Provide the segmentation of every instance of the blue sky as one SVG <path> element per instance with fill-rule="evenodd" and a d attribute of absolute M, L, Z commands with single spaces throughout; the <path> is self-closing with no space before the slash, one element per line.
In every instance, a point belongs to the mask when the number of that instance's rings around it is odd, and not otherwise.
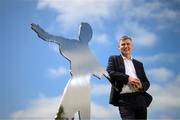
<path fill-rule="evenodd" d="M 31 118 L 37 119 L 41 118 L 46 119 L 52 119 L 57 110 L 57 107 L 65 86 L 70 77 L 69 70 L 69 62 L 58 53 L 58 48 L 55 44 L 45 42 L 38 38 L 36 34 L 30 29 L 30 24 L 33 22 L 38 24 L 51 34 L 64 36 L 70 38 L 77 38 L 80 22 L 87 22 L 92 26 L 93 32 L 93 38 L 89 44 L 91 51 L 95 54 L 102 65 L 106 68 L 109 55 L 119 54 L 117 47 L 118 38 L 123 35 L 128 35 L 133 38 L 134 46 L 133 57 L 141 60 L 144 64 L 145 70 L 149 79 L 151 86 L 148 92 L 152 94 L 154 98 L 152 105 L 148 109 L 148 118 L 153 119 L 180 119 L 180 94 L 179 90 L 180 80 L 180 68 L 179 64 L 180 58 L 180 0 L 158 0 L 160 1 L 152 0 L 150 1 L 140 0 L 55 0 L 1 0 L 0 2 L 0 39 L 1 43 L 0 46 L 1 52 L 0 73 L 0 119 L 10 118 L 8 119 Z M 118 109 L 108 104 L 110 88 L 108 81 L 104 78 L 100 80 L 92 76 L 91 82 L 92 88 L 91 97 L 91 114 L 92 118 L 115 119 L 119 119 Z"/>

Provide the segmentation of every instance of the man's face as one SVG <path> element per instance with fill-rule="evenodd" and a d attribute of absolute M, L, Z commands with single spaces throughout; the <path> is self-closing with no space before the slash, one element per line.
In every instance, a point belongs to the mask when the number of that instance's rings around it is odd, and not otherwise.
<path fill-rule="evenodd" d="M 132 46 L 132 41 L 128 39 L 124 40 L 121 40 L 119 44 L 119 47 L 121 51 L 122 55 L 126 57 L 131 56 Z"/>

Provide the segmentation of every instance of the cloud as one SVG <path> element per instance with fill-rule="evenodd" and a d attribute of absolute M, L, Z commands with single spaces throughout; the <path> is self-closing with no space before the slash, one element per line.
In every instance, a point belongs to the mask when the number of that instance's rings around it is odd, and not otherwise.
<path fill-rule="evenodd" d="M 125 17 L 128 19 L 136 18 L 135 19 L 140 21 L 145 20 L 154 20 L 159 23 L 163 23 L 163 25 L 165 21 L 166 23 L 170 24 L 174 24 L 172 23 L 168 23 L 170 21 L 174 21 L 180 18 L 179 10 L 178 9 L 174 9 L 174 3 L 176 2 L 171 2 L 153 1 L 150 2 L 146 1 L 147 2 L 140 0 L 135 0 L 137 1 L 131 0 L 121 0 L 123 1 L 119 2 L 119 12 L 121 13 L 125 13 L 126 15 Z M 121 3 L 123 4 L 120 4 Z"/>
<path fill-rule="evenodd" d="M 51 44 L 49 45 L 50 49 L 52 49 L 55 53 L 60 54 L 59 47 L 59 46 L 55 44 Z"/>
<path fill-rule="evenodd" d="M 109 95 L 110 93 L 110 87 L 112 87 L 108 84 L 94 84 L 96 85 L 92 85 L 92 89 L 91 93 L 94 95 Z"/>
<path fill-rule="evenodd" d="M 173 79 L 175 75 L 174 74 L 171 70 L 170 70 L 166 68 L 163 67 L 159 68 L 154 68 L 147 71 L 148 75 L 152 78 L 151 79 L 157 82 L 171 82 L 169 81 Z"/>
<path fill-rule="evenodd" d="M 161 110 L 159 109 L 171 108 L 169 107 L 174 108 L 180 108 L 180 103 L 177 101 L 180 101 L 180 92 L 178 90 L 179 88 L 178 87 L 180 84 L 180 83 L 176 81 L 177 82 L 172 83 L 174 84 L 167 85 L 164 87 L 160 85 L 156 84 L 152 84 L 150 90 L 149 90 L 153 96 L 153 103 L 151 107 L 152 109 Z"/>
<path fill-rule="evenodd" d="M 93 44 L 98 44 L 102 46 L 109 46 L 110 42 L 109 41 L 108 35 L 104 33 L 97 35 L 95 35 L 92 42 L 90 43 Z"/>
<path fill-rule="evenodd" d="M 11 119 L 15 120 L 16 119 L 42 119 L 46 120 L 53 119 L 56 114 L 56 113 L 58 109 L 58 104 L 60 99 L 59 95 L 58 97 L 49 97 L 39 98 L 35 100 L 31 101 L 29 106 L 23 110 L 20 110 L 15 112 L 11 114 Z M 118 111 L 117 108 L 113 107 L 109 105 L 107 106 L 99 105 L 93 102 L 91 104 L 91 118 L 95 120 L 102 119 L 110 119 L 114 118 L 118 119 L 119 117 Z M 77 118 L 77 115 L 76 116 Z"/>
<path fill-rule="evenodd" d="M 69 72 L 68 71 L 65 67 L 61 66 L 58 68 L 50 68 L 48 69 L 48 73 L 51 77 L 55 78 L 60 76 L 65 75 Z"/>
<path fill-rule="evenodd" d="M 110 119 L 119 119 L 120 118 L 119 113 L 117 107 L 114 107 L 110 105 L 106 106 L 100 105 L 93 102 L 91 104 L 92 109 L 91 110 L 91 118 L 92 120 L 107 119 L 107 120 Z"/>
<path fill-rule="evenodd" d="M 106 18 L 112 18 L 118 15 L 119 16 L 126 19 L 130 19 L 135 18 L 136 20 L 149 19 L 153 19 L 160 22 L 165 21 L 173 20 L 177 20 L 180 16 L 179 12 L 177 9 L 173 9 L 172 7 L 174 3 L 170 3 L 169 1 L 169 5 L 167 2 L 155 1 L 147 2 L 139 0 L 133 1 L 135 0 L 110 0 L 112 1 L 106 0 L 98 0 L 100 1 L 94 0 L 75 0 L 77 1 L 71 0 L 39 0 L 37 5 L 38 9 L 41 9 L 48 8 L 52 9 L 58 13 L 57 17 L 57 21 L 58 21 L 66 26 L 70 26 L 78 21 L 86 20 L 89 21 L 95 22 L 102 23 L 103 19 Z"/>
<path fill-rule="evenodd" d="M 117 19 L 119 22 L 114 25 L 120 27 L 116 35 L 118 40 L 120 35 L 128 34 L 134 38 L 135 44 L 142 46 L 153 46 L 156 42 L 158 38 L 156 33 L 152 31 L 154 31 L 168 27 L 171 24 L 175 24 L 178 19 L 180 19 L 180 12 L 176 9 L 174 9 L 170 6 L 174 6 L 171 3 L 167 4 L 167 2 L 155 1 L 147 2 L 139 0 L 133 1 L 135 0 L 110 0 L 112 1 L 106 0 L 75 0 L 77 1 L 71 0 L 38 0 L 37 8 L 40 10 L 49 8 L 57 13 L 56 20 L 63 28 L 64 30 L 72 28 L 75 25 L 79 25 L 80 21 L 85 21 L 90 23 L 97 27 L 104 29 L 106 27 L 105 22 L 109 21 L 113 21 Z M 103 34 L 97 37 L 96 42 L 104 45 L 108 43 L 107 35 Z M 151 23 L 156 26 L 152 28 L 145 23 L 145 21 Z"/>
<path fill-rule="evenodd" d="M 180 102 L 179 104 L 180 98 L 180 94 L 179 90 L 180 82 L 180 74 L 176 75 L 174 75 L 174 79 L 170 79 L 171 81 L 164 85 L 155 83 L 153 82 L 148 92 L 152 94 L 153 98 L 153 101 L 151 105 L 148 109 L 148 114 L 149 114 L 148 118 L 153 119 L 163 118 L 164 119 L 171 118 L 175 119 L 180 118 L 179 114 L 178 113 L 175 117 L 173 113 L 169 114 L 169 110 L 171 110 L 174 112 L 180 109 Z M 39 98 L 31 101 L 27 108 L 17 111 L 11 114 L 11 118 L 14 119 L 53 119 L 55 115 L 58 108 L 58 105 L 60 98 L 59 96 L 55 97 L 47 97 L 40 95 L 43 96 Z M 91 118 L 92 120 L 105 119 L 118 119 L 120 118 L 118 110 L 118 108 L 110 105 L 102 105 L 98 104 L 94 101 L 92 102 L 91 103 Z M 109 96 L 109 90 L 110 86 L 105 84 L 94 84 L 92 90 L 92 95 L 105 95 Z M 172 71 L 165 69 L 167 68 L 159 69 L 157 67 L 157 70 L 163 71 L 167 71 L 161 73 L 174 74 Z M 167 79 L 165 78 L 160 78 L 163 79 Z M 163 81 L 167 81 L 165 80 L 160 80 Z M 168 76 L 167 74 L 167 78 L 169 78 Z M 152 80 L 151 78 L 148 79 Z M 159 77 L 158 75 L 157 78 Z M 94 92 L 96 91 L 97 93 Z"/>
<path fill-rule="evenodd" d="M 175 54 L 173 53 L 174 54 L 166 53 L 158 53 L 160 54 L 156 54 L 151 56 L 142 56 L 136 57 L 142 61 L 147 62 L 145 63 L 149 63 L 158 62 L 156 61 L 166 63 L 171 63 L 178 62 L 180 59 L 180 58 L 179 54 Z"/>
<path fill-rule="evenodd" d="M 179 104 L 180 98 L 180 94 L 179 89 L 180 81 L 178 81 L 177 79 L 171 83 L 164 86 L 160 84 L 152 84 L 150 89 L 149 91 L 153 96 L 153 101 L 149 109 L 149 114 L 151 114 L 150 118 L 155 118 L 155 119 L 159 118 L 166 119 L 172 118 L 173 119 L 179 119 L 180 117 L 179 111 L 180 109 L 180 102 Z"/>
<path fill-rule="evenodd" d="M 71 0 L 39 0 L 38 3 L 38 9 L 49 8 L 53 9 L 54 10 L 58 13 L 57 17 L 57 21 L 58 21 L 64 25 L 64 27 L 69 27 L 73 25 L 74 24 L 79 23 L 79 21 L 87 21 L 96 23 L 101 24 L 101 19 L 104 18 L 111 16 L 111 11 L 113 7 L 115 2 L 112 2 L 116 0 L 112 0 L 111 2 L 108 2 L 108 0 L 98 0 L 100 1 L 92 0 L 75 0 L 77 1 Z M 98 11 L 97 9 L 98 7 Z"/>
<path fill-rule="evenodd" d="M 42 119 L 46 120 L 53 119 L 58 109 L 58 103 L 60 99 L 59 95 L 58 97 L 42 97 L 35 100 L 30 101 L 30 103 L 27 108 L 23 109 L 25 110 L 20 110 L 15 112 L 11 114 L 11 119 L 15 120 L 22 119 Z"/>
<path fill-rule="evenodd" d="M 151 1 L 151 2 L 139 0 L 133 1 L 135 0 L 110 0 L 112 1 L 106 0 L 98 0 L 100 1 L 94 0 L 75 0 L 77 1 L 69 0 L 38 0 L 38 3 L 37 8 L 39 9 L 50 8 L 54 10 L 58 13 L 58 17 L 62 17 L 60 18 L 63 22 L 67 22 L 68 19 L 68 24 L 71 20 L 67 18 L 72 18 L 76 19 L 73 21 L 78 21 L 78 18 L 83 18 L 83 16 L 88 16 L 92 18 L 90 19 L 101 18 L 99 17 L 105 18 L 109 18 L 118 14 L 121 13 L 120 15 L 126 15 L 123 17 L 128 17 L 140 19 L 146 19 L 153 18 L 160 21 L 163 19 L 165 20 L 170 19 L 174 19 L 180 16 L 179 11 L 176 9 L 171 8 L 170 6 L 174 4 L 174 2 L 169 2 L 169 5 L 167 2 L 157 1 Z"/>
<path fill-rule="evenodd" d="M 130 21 L 126 21 L 122 24 L 124 25 L 119 26 L 118 33 L 117 31 L 116 36 L 117 40 L 119 40 L 119 36 L 127 35 L 133 38 L 133 42 L 137 45 L 141 46 L 145 46 L 146 47 L 154 45 L 154 44 L 157 40 L 157 35 L 154 33 L 150 31 L 149 31 L 143 27 L 138 23 Z"/>
<path fill-rule="evenodd" d="M 180 118 L 180 114 L 178 112 L 180 109 L 180 102 L 179 104 L 180 98 L 180 94 L 179 90 L 180 82 L 180 74 L 177 74 L 177 75 L 172 71 L 165 68 L 157 68 L 152 70 L 152 76 L 150 76 L 149 79 L 151 81 L 151 85 L 149 91 L 153 97 L 153 101 L 149 109 L 151 115 L 150 118 L 159 119 L 170 119 L 170 118 L 174 119 L 178 119 Z M 152 82 L 152 81 L 156 81 L 156 82 Z M 158 84 L 157 82 L 158 80 L 159 82 Z M 154 77 L 151 77 L 153 76 L 154 74 Z"/>

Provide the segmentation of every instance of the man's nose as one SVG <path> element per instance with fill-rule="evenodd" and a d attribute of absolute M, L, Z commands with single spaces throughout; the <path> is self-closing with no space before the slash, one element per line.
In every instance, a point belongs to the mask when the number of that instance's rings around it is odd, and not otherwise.
<path fill-rule="evenodd" d="M 126 47 L 129 45 L 125 44 L 125 48 Z"/>

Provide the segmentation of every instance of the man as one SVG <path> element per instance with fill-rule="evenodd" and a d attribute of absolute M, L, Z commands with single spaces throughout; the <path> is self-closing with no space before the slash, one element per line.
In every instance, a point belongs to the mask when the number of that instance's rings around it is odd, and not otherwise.
<path fill-rule="evenodd" d="M 149 103 L 147 103 L 147 100 L 145 95 L 148 93 L 144 92 L 149 88 L 150 84 L 148 80 L 144 71 L 144 68 L 142 63 L 132 58 L 132 54 L 131 56 L 133 46 L 131 37 L 126 36 L 124 36 L 120 38 L 118 47 L 121 51 L 121 55 L 111 56 L 110 55 L 107 68 L 108 74 L 109 72 L 110 79 L 109 79 L 112 85 L 110 97 L 110 104 L 112 104 L 115 106 L 119 107 L 120 115 L 123 120 L 130 119 L 147 119 L 147 107 Z"/>

